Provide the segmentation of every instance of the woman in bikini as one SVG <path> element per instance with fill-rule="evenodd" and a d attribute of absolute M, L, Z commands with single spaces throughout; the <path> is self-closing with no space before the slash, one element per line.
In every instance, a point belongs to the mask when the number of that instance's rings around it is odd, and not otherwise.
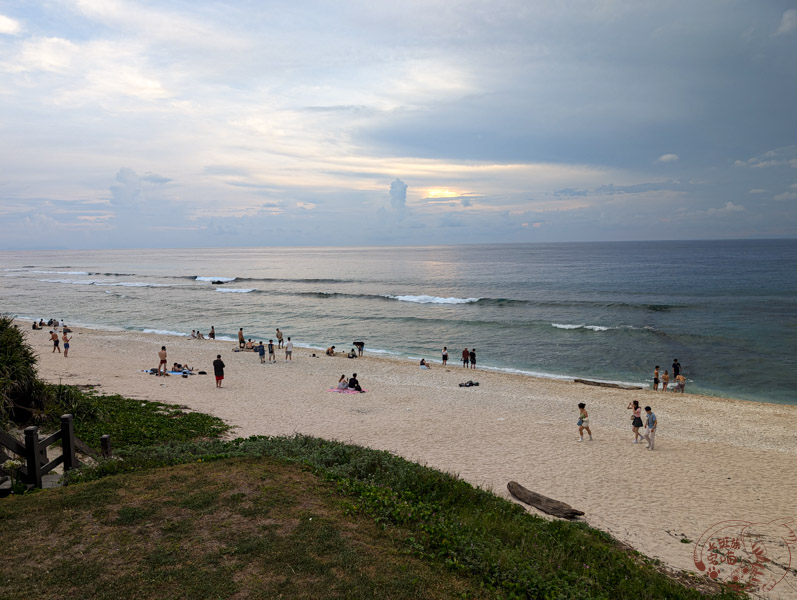
<path fill-rule="evenodd" d="M 591 431 L 589 427 L 589 415 L 585 408 L 585 403 L 578 403 L 579 413 L 579 418 L 578 423 L 579 431 L 579 442 L 583 442 L 583 433 L 585 429 L 589 436 L 589 441 L 592 441 L 592 436 Z"/>

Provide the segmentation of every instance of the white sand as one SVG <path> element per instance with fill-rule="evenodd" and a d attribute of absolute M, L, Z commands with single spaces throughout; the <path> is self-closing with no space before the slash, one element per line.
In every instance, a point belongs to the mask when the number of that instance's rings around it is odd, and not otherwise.
<path fill-rule="evenodd" d="M 52 353 L 47 331 L 31 332 L 28 324 L 20 324 L 40 356 L 39 374 L 51 382 L 99 384 L 102 393 L 181 404 L 219 417 L 235 427 L 234 436 L 307 434 L 384 449 L 439 469 L 459 474 L 463 479 L 507 497 L 506 483 L 513 479 L 535 491 L 566 502 L 586 513 L 585 521 L 675 568 L 694 571 L 693 543 L 681 543 L 682 536 L 695 541 L 714 523 L 731 519 L 763 523 L 782 517 L 797 518 L 797 406 L 756 403 L 685 394 L 615 390 L 483 370 L 464 370 L 458 362 L 424 371 L 413 362 L 380 358 L 310 357 L 311 350 L 295 348 L 293 361 L 262 365 L 255 353 L 231 351 L 235 343 L 132 333 L 76 329 L 69 358 Z M 633 445 L 628 404 L 633 398 L 652 406 L 660 421 L 655 452 L 646 451 L 644 444 Z M 210 373 L 202 376 L 158 378 L 138 371 L 156 366 L 160 345 L 167 346 L 169 363 L 187 363 Z M 342 374 L 351 375 L 354 370 L 367 394 L 348 395 L 328 392 Z M 595 441 L 577 443 L 577 402 L 586 402 Z M 792 572 L 772 590 L 770 597 L 797 597 L 797 578 Z M 219 353 L 227 366 L 223 389 L 215 389 L 211 362 Z M 471 379 L 481 382 L 479 387 L 461 389 L 457 383 Z"/>

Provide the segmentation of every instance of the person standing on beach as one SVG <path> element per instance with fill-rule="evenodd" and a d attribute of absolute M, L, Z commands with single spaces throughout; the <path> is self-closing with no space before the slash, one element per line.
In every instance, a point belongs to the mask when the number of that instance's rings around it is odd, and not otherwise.
<path fill-rule="evenodd" d="M 283 334 L 278 327 L 276 330 L 276 336 L 278 343 L 277 349 L 278 347 L 278 349 L 283 347 Z"/>
<path fill-rule="evenodd" d="M 659 378 L 659 370 L 660 366 L 656 365 L 654 370 L 653 381 L 653 390 L 657 392 L 660 381 Z"/>
<path fill-rule="evenodd" d="M 166 347 L 162 346 L 161 350 L 158 352 L 159 360 L 158 372 L 157 375 L 160 376 L 165 376 L 167 371 L 167 356 Z"/>
<path fill-rule="evenodd" d="M 276 363 L 275 353 L 273 341 L 272 339 L 269 339 L 268 348 L 268 362 L 271 363 L 273 362 Z"/>
<path fill-rule="evenodd" d="M 463 366 L 464 368 L 468 368 L 469 360 L 469 352 L 467 348 L 465 348 L 462 352 L 462 358 Z"/>
<path fill-rule="evenodd" d="M 681 371 L 681 366 L 677 358 L 674 358 L 673 361 L 674 361 L 672 365 L 672 377 L 676 380 Z"/>
<path fill-rule="evenodd" d="M 589 441 L 593 440 L 590 428 L 589 427 L 589 415 L 585 407 L 585 403 L 578 403 L 579 413 L 579 418 L 577 424 L 579 428 L 579 442 L 583 442 L 583 433 L 585 429 L 589 436 Z"/>
<path fill-rule="evenodd" d="M 245 346 L 245 340 L 242 328 L 239 328 L 238 336 L 239 348 L 244 350 Z"/>
<path fill-rule="evenodd" d="M 221 355 L 217 355 L 217 358 L 213 362 L 214 372 L 216 383 L 216 388 L 221 388 L 224 377 L 224 372 L 225 364 L 221 359 Z"/>
<path fill-rule="evenodd" d="M 260 362 L 261 364 L 265 363 L 265 347 L 262 341 L 260 341 L 257 350 L 260 358 Z"/>
<path fill-rule="evenodd" d="M 64 344 L 64 350 L 63 354 L 64 358 L 67 358 L 70 345 L 69 341 L 70 343 L 71 338 L 68 337 L 66 332 L 64 332 L 62 337 Z"/>
<path fill-rule="evenodd" d="M 476 366 L 476 353 L 475 348 L 472 348 L 469 354 L 470 368 L 475 370 Z"/>
<path fill-rule="evenodd" d="M 215 330 L 214 326 L 211 326 L 211 329 L 208 335 L 208 338 L 211 339 L 215 339 Z"/>
<path fill-rule="evenodd" d="M 685 382 L 686 384 L 685 376 L 681 372 L 674 378 L 677 384 L 676 388 L 676 392 L 684 393 L 685 389 Z"/>
<path fill-rule="evenodd" d="M 647 450 L 654 450 L 655 442 L 655 435 L 657 427 L 657 418 L 650 406 L 645 406 L 646 418 L 646 429 L 643 438 L 648 441 Z"/>
<path fill-rule="evenodd" d="M 60 346 L 59 347 L 60 343 L 58 336 L 58 335 L 55 331 L 51 330 L 50 333 L 50 338 L 53 343 L 53 354 L 56 350 L 60 353 L 61 353 Z"/>
<path fill-rule="evenodd" d="M 443 350 L 442 351 L 442 366 L 446 366 L 448 358 L 448 354 L 447 347 L 444 346 Z"/>
<path fill-rule="evenodd" d="M 292 354 L 294 345 L 292 341 L 290 335 L 287 339 L 287 343 L 285 345 L 285 360 L 288 361 L 292 361 Z"/>
<path fill-rule="evenodd" d="M 670 377 L 667 370 L 665 370 L 663 375 L 662 376 L 662 391 L 667 391 L 668 384 L 670 380 Z"/>
<path fill-rule="evenodd" d="M 641 417 L 641 409 L 637 400 L 635 400 L 629 404 L 627 408 L 633 410 L 632 417 L 632 430 L 634 433 L 634 444 L 637 444 L 643 437 L 641 433 L 639 433 L 639 428 L 643 426 L 643 423 Z"/>

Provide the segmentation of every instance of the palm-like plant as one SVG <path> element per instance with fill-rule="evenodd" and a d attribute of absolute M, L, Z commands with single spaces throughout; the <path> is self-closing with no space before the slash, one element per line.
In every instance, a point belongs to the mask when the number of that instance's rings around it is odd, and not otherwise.
<path fill-rule="evenodd" d="M 10 316 L 0 315 L 0 421 L 4 422 L 12 420 L 18 423 L 27 422 L 44 408 L 47 392 L 45 384 L 37 378 L 36 355 Z"/>

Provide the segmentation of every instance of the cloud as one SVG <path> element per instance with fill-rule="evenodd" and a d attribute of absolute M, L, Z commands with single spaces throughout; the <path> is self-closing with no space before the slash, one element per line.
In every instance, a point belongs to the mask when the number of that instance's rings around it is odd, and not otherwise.
<path fill-rule="evenodd" d="M 760 155 L 752 157 L 746 160 L 736 160 L 733 165 L 737 167 L 754 168 L 767 168 L 787 165 L 797 169 L 797 146 L 792 145 L 778 148 L 766 152 Z"/>
<path fill-rule="evenodd" d="M 744 207 L 740 205 L 737 205 L 729 201 L 723 207 L 719 208 L 710 208 L 706 210 L 706 214 L 713 215 L 722 214 L 726 214 L 745 211 Z"/>
<path fill-rule="evenodd" d="M 587 196 L 587 191 L 573 188 L 566 188 L 555 191 L 554 194 L 555 196 L 574 197 L 583 197 Z"/>
<path fill-rule="evenodd" d="M 401 180 L 397 178 L 391 183 L 390 190 L 390 204 L 392 209 L 400 213 L 404 212 L 406 209 L 406 197 L 408 186 Z"/>
<path fill-rule="evenodd" d="M 774 36 L 788 35 L 797 31 L 797 9 L 789 9 L 783 13 L 779 27 L 775 33 Z"/>
<path fill-rule="evenodd" d="M 748 193 L 753 194 L 762 194 L 767 193 L 767 190 L 765 189 L 759 188 L 750 189 Z"/>
<path fill-rule="evenodd" d="M 660 156 L 656 161 L 658 163 L 667 163 L 676 162 L 679 160 L 679 156 L 676 154 L 669 153 Z"/>
<path fill-rule="evenodd" d="M 21 27 L 18 21 L 15 20 L 1 14 L 0 15 L 0 34 L 12 35 L 16 35 L 21 32 Z"/>

